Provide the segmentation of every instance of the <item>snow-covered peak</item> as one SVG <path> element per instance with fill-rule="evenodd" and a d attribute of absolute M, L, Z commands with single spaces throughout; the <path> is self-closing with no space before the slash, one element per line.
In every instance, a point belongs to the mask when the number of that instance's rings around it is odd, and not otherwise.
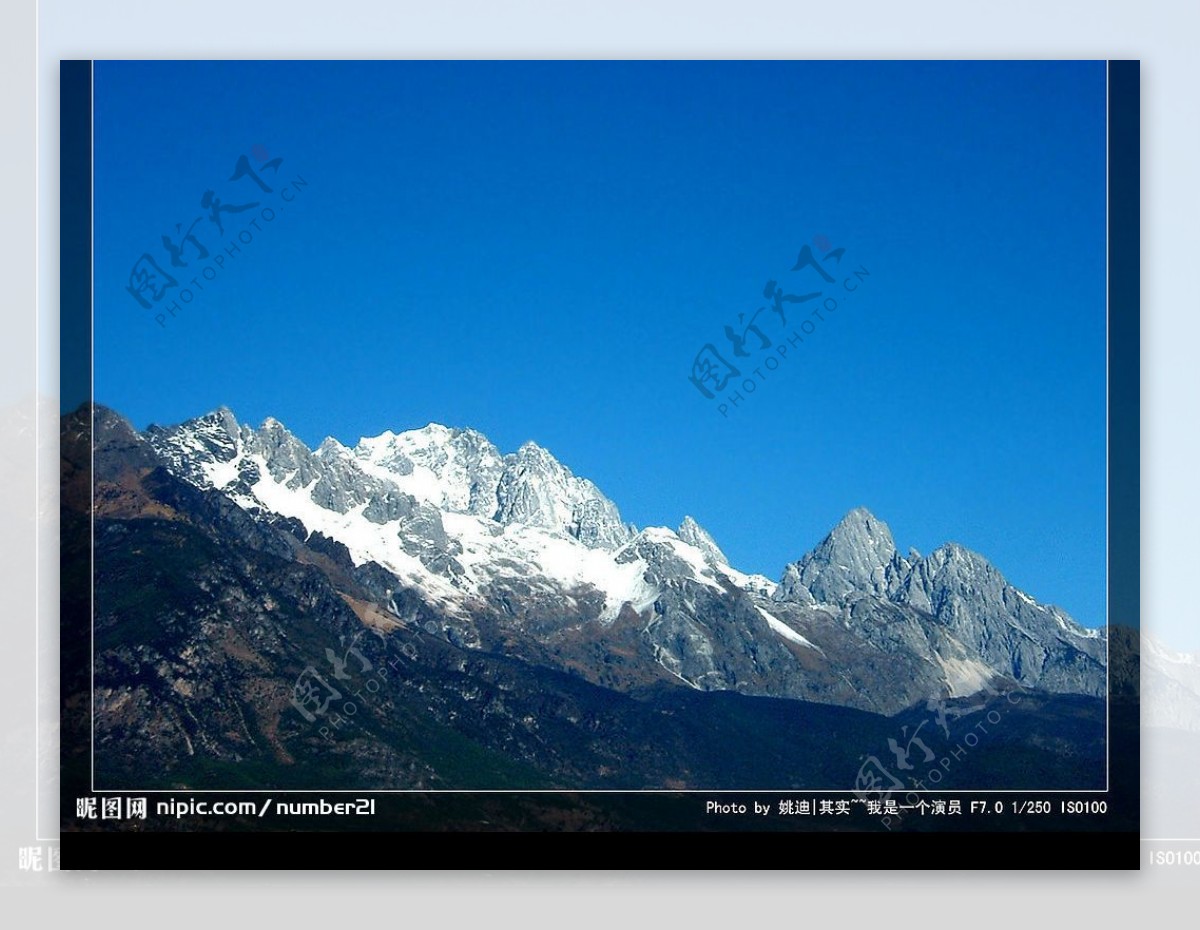
<path fill-rule="evenodd" d="M 431 422 L 423 428 L 399 433 L 385 432 L 376 437 L 362 438 L 353 451 L 353 455 L 367 472 L 395 482 L 403 491 L 442 510 L 490 517 L 494 515 L 496 504 L 495 493 L 503 467 L 503 457 L 493 444 L 477 431 L 451 428 Z"/>
<path fill-rule="evenodd" d="M 176 426 L 164 427 L 152 423 L 145 432 L 145 438 L 158 455 L 163 458 L 176 473 L 198 483 L 202 483 L 210 466 L 230 463 L 238 456 L 245 431 L 238 423 L 232 411 L 225 407 L 220 408 Z"/>
<path fill-rule="evenodd" d="M 725 591 L 728 585 L 765 598 L 772 597 L 778 585 L 760 574 L 747 574 L 732 568 L 724 558 L 714 559 L 708 547 L 685 537 L 684 533 L 673 531 L 664 527 L 647 527 L 639 532 L 617 554 L 618 561 L 635 556 L 647 562 L 655 578 L 669 585 L 685 581 L 698 583 L 718 591 Z M 692 521 L 693 525 L 711 545 L 716 548 L 710 537 Z"/>
<path fill-rule="evenodd" d="M 339 457 L 344 457 L 351 454 L 351 450 L 349 449 L 334 437 L 328 436 L 322 442 L 315 454 L 322 456 Z"/>
<path fill-rule="evenodd" d="M 729 565 L 728 560 L 711 535 L 690 516 L 685 516 L 677 532 L 680 539 L 698 548 L 717 565 Z"/>
<path fill-rule="evenodd" d="M 530 526 L 575 538 L 590 547 L 616 549 L 631 537 L 614 504 L 589 480 L 577 477 L 545 448 L 529 440 L 514 453 L 503 455 L 486 437 L 474 430 L 449 428 L 433 422 L 420 429 L 399 433 L 386 432 L 377 437 L 361 439 L 352 454 L 367 473 L 394 482 L 402 491 L 445 512 L 480 516 L 504 525 Z"/>
<path fill-rule="evenodd" d="M 526 440 L 518 449 L 515 454 L 517 459 L 532 462 L 552 463 L 562 467 L 549 451 L 532 440 Z"/>

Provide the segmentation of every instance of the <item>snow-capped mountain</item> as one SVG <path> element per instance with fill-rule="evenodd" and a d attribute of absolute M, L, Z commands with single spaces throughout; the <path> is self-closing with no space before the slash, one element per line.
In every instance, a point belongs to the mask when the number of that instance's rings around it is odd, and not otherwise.
<path fill-rule="evenodd" d="M 468 618 L 495 586 L 514 581 L 539 583 L 550 592 L 566 595 L 580 587 L 600 595 L 605 603 L 599 614 L 611 620 L 627 601 L 642 599 L 638 565 L 617 562 L 612 555 L 636 533 L 621 522 L 617 508 L 591 482 L 574 476 L 545 450 L 530 441 L 513 454 L 502 455 L 483 435 L 470 430 L 452 430 L 434 423 L 419 430 L 362 439 L 352 450 L 329 438 L 313 453 L 274 419 L 267 419 L 258 430 L 239 425 L 229 410 L 225 409 L 170 429 L 150 427 L 146 439 L 174 472 L 198 486 L 224 492 L 246 509 L 299 519 L 310 533 L 318 532 L 346 546 L 356 563 L 375 561 L 425 598 L 456 615 Z"/>
<path fill-rule="evenodd" d="M 613 501 L 532 441 L 505 455 L 479 432 L 436 425 L 361 439 L 353 449 L 329 438 L 313 452 L 273 418 L 253 430 L 223 408 L 177 426 L 129 433 L 123 442 L 199 489 L 221 494 L 260 521 L 287 520 L 303 542 L 326 541 L 342 546 L 355 568 L 376 564 L 392 579 L 379 589 L 380 605 L 400 622 L 418 621 L 457 644 L 560 667 L 611 687 L 631 691 L 660 680 L 703 690 L 727 690 L 840 704 L 891 713 L 932 696 L 961 696 L 1014 682 L 1051 691 L 1099 695 L 1105 692 L 1106 637 L 1015 589 L 982 557 L 951 543 L 929 554 L 900 556 L 887 526 L 863 508 L 851 511 L 814 550 L 786 568 L 779 583 L 734 569 L 711 535 L 687 515 L 677 529 L 626 525 Z"/>

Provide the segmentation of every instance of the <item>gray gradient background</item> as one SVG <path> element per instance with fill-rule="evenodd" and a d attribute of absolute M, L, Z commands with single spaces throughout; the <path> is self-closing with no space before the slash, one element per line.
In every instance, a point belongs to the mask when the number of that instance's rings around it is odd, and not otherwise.
<path fill-rule="evenodd" d="M 0 576 L 6 634 L 0 689 L 0 914 L 48 924 L 60 909 L 84 922 L 210 924 L 215 915 L 194 902 L 210 902 L 216 913 L 280 925 L 294 914 L 306 914 L 303 925 L 445 925 L 606 926 L 636 918 L 679 926 L 805 925 L 813 920 L 874 927 L 963 923 L 1048 925 L 1089 920 L 1106 927 L 1135 917 L 1193 924 L 1199 867 L 1148 866 L 1151 849 L 1200 850 L 1200 842 L 1146 841 L 1140 875 L 929 874 L 915 861 L 889 861 L 873 843 L 862 865 L 891 873 L 699 872 L 266 874 L 204 873 L 30 873 L 17 871 L 17 849 L 57 835 L 55 801 L 56 540 L 57 422 L 57 63 L 60 58 L 319 57 L 1142 58 L 1143 628 L 1174 649 L 1197 651 L 1200 639 L 1194 592 L 1200 484 L 1194 477 L 1200 402 L 1194 255 L 1197 245 L 1200 58 L 1200 4 L 1178 0 L 970 3 L 927 0 L 806 4 L 744 0 L 737 2 L 441 2 L 419 9 L 408 0 L 268 3 L 42 2 L 16 0 L 0 10 L 0 171 L 5 193 L 0 219 L 0 254 L 5 280 L 0 365 Z M 1168 779 L 1153 766 L 1158 730 L 1145 734 L 1143 799 L 1146 836 L 1172 836 L 1173 811 L 1194 822 L 1200 800 L 1179 784 L 1200 785 L 1200 772 Z M 797 838 L 797 860 L 769 862 L 779 868 L 804 868 L 820 838 Z M 404 841 L 380 868 L 413 864 L 412 844 Z M 34 620 L 37 589 L 41 589 L 40 673 Z M 36 481 L 34 443 L 41 432 L 43 483 Z M 40 569 L 32 545 L 36 521 L 43 544 Z M 36 728 L 42 731 L 42 760 L 34 758 Z M 37 896 L 17 906 L 18 885 Z M 38 681 L 45 699 L 38 716 Z"/>

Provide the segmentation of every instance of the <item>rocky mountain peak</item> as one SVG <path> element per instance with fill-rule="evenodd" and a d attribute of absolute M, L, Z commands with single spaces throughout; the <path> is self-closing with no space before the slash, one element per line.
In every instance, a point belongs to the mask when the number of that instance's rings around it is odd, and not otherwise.
<path fill-rule="evenodd" d="M 91 411 L 91 434 L 94 438 L 94 452 L 92 456 L 95 473 L 98 477 L 109 477 L 129 466 L 145 469 L 154 468 L 158 463 L 153 451 L 128 420 L 114 411 L 101 405 L 95 405 Z M 87 421 L 80 416 L 76 435 L 86 436 L 88 431 Z M 82 407 L 72 417 L 89 411 Z M 81 448 L 80 452 L 89 451 Z"/>
<path fill-rule="evenodd" d="M 789 573 L 794 584 L 801 584 L 818 601 L 836 603 L 849 594 L 865 592 L 882 595 L 887 589 L 886 569 L 896 554 L 896 547 L 889 527 L 865 508 L 859 507 L 847 513 L 822 542 L 795 565 L 795 571 Z"/>
<path fill-rule="evenodd" d="M 207 418 L 214 420 L 232 437 L 240 436 L 241 426 L 234 412 L 227 405 L 220 405 L 214 411 L 207 415 Z"/>
<path fill-rule="evenodd" d="M 528 440 L 521 445 L 515 453 L 508 457 L 511 461 L 532 467 L 542 468 L 549 471 L 570 473 L 568 469 L 559 462 L 549 451 L 532 440 Z"/>
<path fill-rule="evenodd" d="M 577 477 L 546 449 L 533 441 L 524 442 L 517 451 L 504 456 L 481 432 L 431 423 L 422 428 L 397 434 L 390 431 L 360 440 L 351 454 L 367 472 L 396 483 L 402 491 L 442 511 L 477 516 L 506 525 L 522 525 L 568 535 L 593 548 L 616 549 L 633 535 L 622 522 L 616 506 L 588 480 Z"/>
<path fill-rule="evenodd" d="M 951 542 L 941 545 L 930 553 L 927 560 L 932 567 L 951 566 L 959 570 L 986 571 L 992 568 L 991 564 L 981 555 L 957 543 Z"/>
<path fill-rule="evenodd" d="M 705 556 L 719 565 L 729 565 L 728 560 L 711 535 L 690 516 L 685 516 L 677 532 L 679 538 L 701 550 Z"/>
<path fill-rule="evenodd" d="M 496 507 L 496 491 L 503 465 L 503 458 L 497 448 L 481 434 L 473 430 L 453 428 L 430 422 L 424 428 L 398 433 L 387 431 L 376 437 L 363 437 L 351 453 L 369 471 L 395 482 L 407 493 L 444 511 L 491 517 Z"/>
<path fill-rule="evenodd" d="M 322 442 L 315 453 L 322 456 L 349 456 L 350 450 L 335 438 L 331 436 L 327 436 Z"/>
<path fill-rule="evenodd" d="M 151 424 L 144 433 L 144 437 L 157 454 L 167 461 L 174 471 L 195 482 L 203 482 L 205 473 L 204 467 L 213 463 L 227 463 L 235 459 L 240 452 L 243 431 L 232 411 L 227 407 L 222 406 L 211 412 L 178 425 L 167 427 Z"/>
<path fill-rule="evenodd" d="M 568 534 L 591 548 L 617 549 L 631 538 L 629 530 L 622 522 L 616 506 L 589 480 L 577 477 L 546 449 L 528 440 L 513 454 L 505 457 L 503 470 L 496 488 L 497 505 L 494 519 L 503 524 L 520 524 Z"/>
<path fill-rule="evenodd" d="M 859 546 L 864 545 L 872 549 L 877 549 L 885 561 L 896 550 L 890 529 L 887 524 L 877 518 L 871 511 L 864 507 L 857 507 L 848 512 L 831 531 L 828 538 L 840 544 Z"/>
<path fill-rule="evenodd" d="M 100 446 L 114 440 L 125 442 L 129 441 L 140 440 L 140 436 L 130 422 L 116 411 L 96 403 L 90 410 L 91 423 L 95 431 L 96 445 Z M 87 407 L 83 406 L 69 416 L 72 421 L 78 420 L 80 426 L 87 426 Z"/>

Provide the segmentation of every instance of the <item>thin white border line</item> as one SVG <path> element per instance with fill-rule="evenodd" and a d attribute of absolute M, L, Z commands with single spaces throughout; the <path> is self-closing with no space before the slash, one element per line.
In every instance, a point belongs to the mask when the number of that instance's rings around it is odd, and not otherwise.
<path fill-rule="evenodd" d="M 91 285 L 91 409 L 92 427 L 90 439 L 92 469 L 90 478 L 91 506 L 90 586 L 91 760 L 90 789 L 92 793 L 180 794 L 259 794 L 263 793 L 316 794 L 620 794 L 789 794 L 789 789 L 690 789 L 682 791 L 665 789 L 448 789 L 428 790 L 312 789 L 223 789 L 174 791 L 169 789 L 96 789 L 95 782 L 95 670 L 94 592 L 95 570 L 94 534 L 95 450 L 95 346 L 94 293 L 96 270 L 95 262 L 94 209 L 95 192 L 94 173 L 94 83 L 94 58 L 91 62 L 91 110 L 89 114 L 91 142 L 91 250 L 92 254 Z M 1105 429 L 1106 448 L 1105 581 L 1105 631 L 1111 631 L 1108 597 L 1108 524 L 1111 517 L 1108 452 L 1109 448 L 1109 294 L 1108 220 L 1109 206 L 1109 62 L 1106 58 L 1105 63 L 1105 238 L 1106 406 Z M 1111 789 L 1110 755 L 1111 747 L 1110 713 L 1111 693 L 1109 650 L 1111 634 L 1106 634 L 1106 740 L 1106 776 L 1104 789 L 927 789 L 910 792 L 920 794 L 1108 794 Z M 836 794 L 855 794 L 854 789 L 805 789 L 797 793 Z"/>
<path fill-rule="evenodd" d="M 1109 525 L 1111 521 L 1112 496 L 1110 480 L 1110 453 L 1111 437 L 1110 404 L 1111 382 L 1110 343 L 1110 295 L 1111 283 L 1110 250 L 1110 136 L 1111 120 L 1110 97 L 1110 61 L 1106 60 L 1105 65 L 1105 307 L 1105 485 L 1106 492 L 1105 507 L 1105 622 L 1108 633 L 1105 640 L 1106 650 L 1106 738 L 1105 742 L 1106 758 L 1106 791 L 1111 789 L 1111 664 L 1110 655 L 1112 622 L 1109 596 L 1111 571 L 1110 538 Z M 1138 796 L 1140 801 L 1140 775 Z"/>
<path fill-rule="evenodd" d="M 41 534 L 39 504 L 41 498 L 37 491 L 41 479 L 40 456 L 40 428 L 41 406 L 39 402 L 40 372 L 40 333 L 42 318 L 40 311 L 40 258 L 39 247 L 41 230 L 39 205 L 40 193 L 40 160 L 37 156 L 36 148 L 40 139 L 40 0 L 35 4 L 34 71 L 35 136 L 34 185 L 35 212 L 34 219 L 34 306 L 35 310 L 34 331 L 34 431 L 35 493 L 33 497 L 34 523 L 34 617 L 35 621 L 34 706 L 34 775 L 34 832 L 36 840 L 40 842 L 53 840 L 41 836 L 40 808 L 41 766 L 40 738 L 41 724 L 40 714 L 41 696 L 40 667 L 43 659 L 40 644 L 40 634 L 42 621 L 40 593 Z"/>
<path fill-rule="evenodd" d="M 95 782 L 95 654 L 94 609 L 95 548 L 95 321 L 94 293 L 96 272 L 95 221 L 95 152 L 94 143 L 95 109 L 94 87 L 95 83 L 94 60 L 89 61 L 89 85 L 90 199 L 90 240 L 89 244 L 90 272 L 89 312 L 90 326 L 90 395 L 89 399 L 90 429 L 89 441 L 91 461 L 90 466 L 90 543 L 89 550 L 91 583 L 89 594 L 90 636 L 90 696 L 91 724 L 90 728 L 91 744 L 91 768 L 90 781 L 93 793 Z"/>

